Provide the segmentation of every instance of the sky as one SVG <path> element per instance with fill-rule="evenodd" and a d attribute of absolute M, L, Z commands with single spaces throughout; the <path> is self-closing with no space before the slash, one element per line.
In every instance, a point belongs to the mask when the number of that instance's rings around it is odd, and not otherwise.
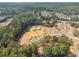
<path fill-rule="evenodd" d="M 0 2 L 79 2 L 79 0 L 0 0 Z"/>

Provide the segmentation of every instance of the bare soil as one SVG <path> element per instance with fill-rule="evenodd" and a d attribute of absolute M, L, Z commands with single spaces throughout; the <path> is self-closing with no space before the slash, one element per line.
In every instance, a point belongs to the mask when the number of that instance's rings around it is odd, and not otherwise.
<path fill-rule="evenodd" d="M 34 41 L 42 38 L 47 35 L 53 36 L 56 35 L 60 36 L 64 34 L 65 35 L 70 39 L 72 39 L 73 43 L 73 46 L 70 47 L 70 51 L 76 54 L 76 52 L 79 52 L 79 50 L 76 49 L 76 45 L 79 44 L 79 37 L 75 37 L 73 34 L 74 29 L 75 30 L 78 30 L 79 32 L 79 28 L 75 28 L 70 25 L 71 24 L 65 21 L 62 21 L 56 24 L 57 26 L 52 27 L 48 27 L 39 25 L 32 26 L 29 31 L 30 32 L 25 32 L 25 34 L 21 37 L 20 41 L 20 45 L 29 45 L 30 41 Z"/>

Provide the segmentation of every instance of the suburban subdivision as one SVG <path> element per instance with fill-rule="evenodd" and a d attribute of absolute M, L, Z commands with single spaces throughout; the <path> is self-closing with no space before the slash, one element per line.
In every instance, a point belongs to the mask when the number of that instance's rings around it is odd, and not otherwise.
<path fill-rule="evenodd" d="M 20 2 L 22 3 L 16 2 L 3 2 L 5 3 L 0 3 L 0 57 L 79 57 L 79 3 L 77 2 L 46 2 L 48 3 L 40 2 L 42 3 L 38 2 L 37 3 L 33 2 Z"/>

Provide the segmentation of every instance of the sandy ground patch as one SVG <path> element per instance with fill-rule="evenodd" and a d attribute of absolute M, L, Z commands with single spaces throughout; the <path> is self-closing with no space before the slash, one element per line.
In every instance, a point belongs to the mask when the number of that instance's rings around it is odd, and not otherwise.
<path fill-rule="evenodd" d="M 79 37 L 75 37 L 73 34 L 73 32 L 75 29 L 76 28 L 72 27 L 71 26 L 68 22 L 62 21 L 64 22 L 60 22 L 56 24 L 58 26 L 54 27 L 49 27 L 38 25 L 32 26 L 29 31 L 30 32 L 25 32 L 25 34 L 21 37 L 20 41 L 20 45 L 27 45 L 32 41 L 34 41 L 42 38 L 47 35 L 54 36 L 55 35 L 59 35 L 59 36 L 63 35 L 63 34 L 67 36 L 71 39 L 72 39 L 73 43 L 79 43 Z M 75 54 L 76 48 L 75 44 L 73 45 L 75 46 L 70 48 L 71 52 L 74 52 Z M 76 29 L 78 30 L 79 30 L 79 28 Z M 78 51 L 79 53 L 79 50 Z"/>

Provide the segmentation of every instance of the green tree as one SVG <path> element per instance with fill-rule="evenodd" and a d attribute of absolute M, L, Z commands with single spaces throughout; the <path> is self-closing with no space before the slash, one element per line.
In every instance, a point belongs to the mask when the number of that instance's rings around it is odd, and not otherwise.
<path fill-rule="evenodd" d="M 71 45 L 72 40 L 71 42 L 68 38 L 69 37 L 64 36 L 58 37 L 57 37 L 54 36 L 53 40 L 54 38 L 53 44 L 48 46 L 44 49 L 44 56 L 48 57 L 46 56 L 50 57 L 48 56 L 57 57 L 68 56 L 70 52 L 69 50 Z M 57 42 L 57 44 L 55 43 L 54 42 Z"/>

